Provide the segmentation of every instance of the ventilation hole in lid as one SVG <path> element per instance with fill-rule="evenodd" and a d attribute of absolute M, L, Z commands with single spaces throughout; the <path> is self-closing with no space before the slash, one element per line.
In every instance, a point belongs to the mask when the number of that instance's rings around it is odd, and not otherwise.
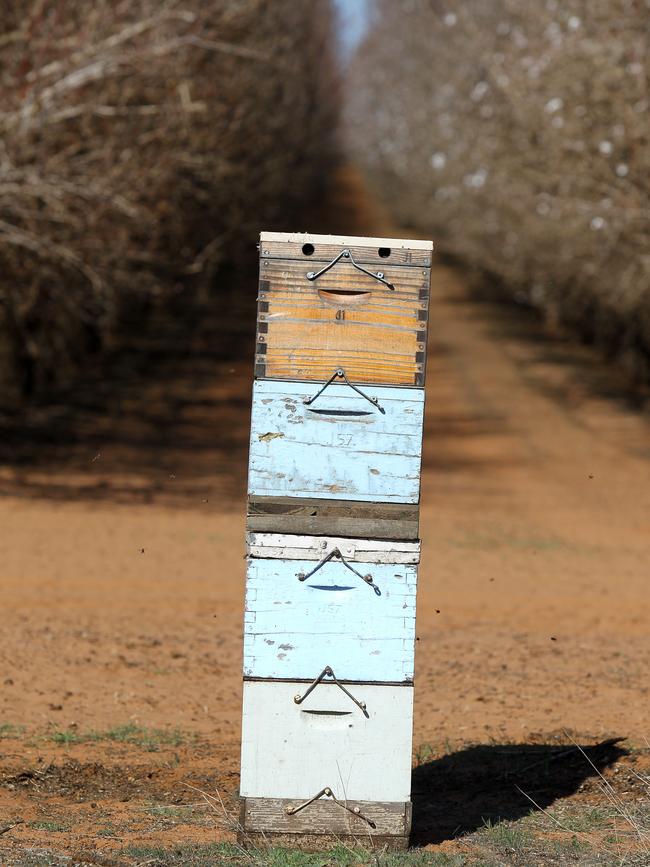
<path fill-rule="evenodd" d="M 387 248 L 383 247 L 378 249 L 378 255 L 382 258 L 386 258 L 390 256 L 391 254 L 391 248 Z"/>
<path fill-rule="evenodd" d="M 307 243 L 302 246 L 302 250 L 303 254 L 309 256 L 313 255 L 315 249 L 312 243 Z"/>

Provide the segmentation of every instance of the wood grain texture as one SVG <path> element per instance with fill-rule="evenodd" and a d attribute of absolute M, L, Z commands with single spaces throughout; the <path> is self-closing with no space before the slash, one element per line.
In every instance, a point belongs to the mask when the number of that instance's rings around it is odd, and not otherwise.
<path fill-rule="evenodd" d="M 343 367 L 351 381 L 423 386 L 426 366 L 426 342 L 430 273 L 430 268 L 401 266 L 385 262 L 379 266 L 366 263 L 369 270 L 383 274 L 396 288 L 391 289 L 342 260 L 315 281 L 307 280 L 307 272 L 321 268 L 325 262 L 262 258 L 260 265 L 256 376 L 325 381 L 337 367 Z"/>
<path fill-rule="evenodd" d="M 304 695 L 305 684 L 290 682 L 244 681 L 240 794 L 244 797 L 308 799 L 325 787 L 330 787 L 338 799 L 405 802 L 410 798 L 413 687 L 408 686 L 347 685 L 350 691 L 357 699 L 366 702 L 368 717 L 333 683 L 320 683 L 301 704 L 294 703 L 294 695 Z"/>
<path fill-rule="evenodd" d="M 334 536 L 324 537 L 315 537 L 311 535 L 297 535 L 277 533 L 249 533 L 246 538 L 247 556 L 288 560 L 309 560 L 318 561 L 334 549 L 338 549 L 348 562 L 395 564 L 418 564 L 420 556 L 420 543 L 408 541 L 386 541 L 364 538 L 350 538 Z"/>
<path fill-rule="evenodd" d="M 375 539 L 417 540 L 419 533 L 419 509 L 417 505 L 386 503 L 372 503 L 356 501 L 315 499 L 294 497 L 253 497 L 248 498 L 247 530 L 253 532 L 280 532 L 294 534 L 304 533 L 313 535 L 364 536 Z"/>
<path fill-rule="evenodd" d="M 303 402 L 315 394 L 314 383 L 261 380 L 254 383 L 249 462 L 248 490 L 250 496 L 288 496 L 417 504 L 419 498 L 424 392 L 420 389 L 372 388 L 371 392 L 383 408 L 384 414 L 346 385 L 331 384 L 317 401 L 308 406 Z"/>
<path fill-rule="evenodd" d="M 417 566 L 391 563 L 355 562 L 355 569 L 363 575 L 371 574 L 376 591 L 338 560 L 328 560 L 310 577 L 301 582 L 297 575 L 309 573 L 317 563 L 313 560 L 249 559 L 247 571 L 243 675 L 260 678 L 312 679 L 327 666 L 331 667 L 339 680 L 355 680 L 367 682 L 412 682 L 414 669 L 415 615 Z"/>
<path fill-rule="evenodd" d="M 322 849 L 322 835 L 329 835 L 338 838 L 353 838 L 363 845 L 387 837 L 409 838 L 412 810 L 410 802 L 401 803 L 366 801 L 345 801 L 348 810 L 330 799 L 321 798 L 293 815 L 288 815 L 287 810 L 295 808 L 301 802 L 294 799 L 266 798 L 242 798 L 240 806 L 240 823 L 246 834 L 254 833 L 317 836 Z M 363 819 L 348 811 L 356 810 L 375 824 L 374 829 Z"/>
<path fill-rule="evenodd" d="M 268 256 L 278 258 L 294 258 L 304 260 L 320 260 L 329 261 L 343 249 L 349 250 L 358 262 L 382 264 L 386 261 L 406 265 L 430 265 L 433 248 L 432 240 L 330 235 L 302 233 L 260 232 L 260 257 Z M 303 251 L 304 244 L 311 244 L 315 250 L 309 257 Z M 386 256 L 386 250 L 390 250 L 390 254 Z M 378 254 L 381 248 L 383 255 Z"/>
<path fill-rule="evenodd" d="M 260 260 L 292 260 L 306 264 L 308 270 L 319 270 L 314 267 L 315 262 L 321 267 L 331 261 L 343 250 L 348 250 L 355 261 L 366 266 L 372 265 L 378 270 L 390 266 L 425 268 L 430 266 L 432 251 L 425 249 L 417 249 L 411 246 L 402 247 L 395 239 L 376 239 L 376 243 L 371 245 L 356 243 L 340 243 L 328 240 L 313 242 L 314 252 L 307 256 L 303 251 L 304 241 L 295 242 L 289 241 L 282 242 L 268 241 L 260 247 Z M 390 250 L 389 256 L 379 256 L 379 249 Z"/>

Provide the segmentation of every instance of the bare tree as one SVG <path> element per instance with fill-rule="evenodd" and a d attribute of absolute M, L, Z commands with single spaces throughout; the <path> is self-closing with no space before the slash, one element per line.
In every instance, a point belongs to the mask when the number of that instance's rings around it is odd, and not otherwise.
<path fill-rule="evenodd" d="M 125 318 L 136 319 L 151 302 L 161 303 L 180 288 L 210 284 L 215 266 L 238 255 L 244 238 L 249 244 L 262 226 L 293 218 L 315 187 L 331 154 L 336 106 L 328 0 L 314 4 L 306 0 L 117 0 L 61 0 L 57 2 L 4 0 L 0 38 L 0 384 L 35 390 L 72 375 L 88 350 L 116 337 Z"/>
<path fill-rule="evenodd" d="M 636 376 L 648 376 L 650 353 L 650 235 L 649 4 L 646 0 L 546 0 L 537 4 L 512 0 L 406 0 L 398 4 L 379 0 L 376 21 L 354 64 L 348 96 L 347 129 L 355 151 L 375 185 L 403 222 L 419 224 L 433 234 L 439 248 L 454 254 L 479 271 L 491 273 L 512 297 L 541 309 L 551 320 L 563 322 L 622 358 Z"/>

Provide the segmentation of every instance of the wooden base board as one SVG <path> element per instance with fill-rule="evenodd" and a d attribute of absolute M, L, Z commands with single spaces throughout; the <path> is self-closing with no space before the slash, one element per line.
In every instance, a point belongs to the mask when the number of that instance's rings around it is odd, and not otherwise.
<path fill-rule="evenodd" d="M 308 498 L 251 496 L 248 501 L 247 532 L 299 534 L 380 539 L 417 540 L 419 536 L 419 505 Z"/>
<path fill-rule="evenodd" d="M 323 850 L 342 843 L 370 848 L 384 848 L 392 850 L 403 850 L 407 848 L 411 825 L 412 807 L 410 802 L 391 803 L 387 802 L 346 801 L 347 810 L 338 802 L 322 798 L 315 801 L 293 815 L 287 813 L 287 808 L 294 808 L 300 804 L 300 799 L 240 798 L 240 831 L 238 837 L 239 844 L 248 848 L 261 845 L 285 846 L 311 851 Z M 371 820 L 375 827 L 371 827 L 361 816 Z M 359 817 L 349 810 L 359 810 Z"/>

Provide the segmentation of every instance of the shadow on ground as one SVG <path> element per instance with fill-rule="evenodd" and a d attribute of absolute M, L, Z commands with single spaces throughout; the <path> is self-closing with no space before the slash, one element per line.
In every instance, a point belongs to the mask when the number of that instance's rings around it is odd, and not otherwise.
<path fill-rule="evenodd" d="M 224 272 L 219 293 L 201 308 L 195 306 L 189 315 L 179 303 L 176 310 L 151 320 L 147 328 L 132 334 L 114 355 L 95 360 L 71 389 L 27 406 L 20 415 L 0 417 L 0 495 L 54 499 L 192 505 L 217 504 L 243 497 L 245 492 L 257 284 L 255 271 L 251 267 L 229 275 Z"/>
<path fill-rule="evenodd" d="M 174 310 L 153 319 L 121 343 L 119 350 L 92 363 L 70 389 L 30 405 L 18 416 L 0 415 L 0 495 L 67 501 L 156 504 L 224 510 L 245 498 L 257 295 L 256 237 L 252 237 L 247 259 L 219 272 L 212 293 L 201 306 L 179 296 Z M 349 166 L 342 166 L 331 178 L 322 198 L 314 203 L 314 212 L 304 218 L 306 225 L 292 225 L 284 229 L 327 233 L 374 234 L 378 233 L 378 210 L 369 198 L 359 174 Z"/>
<path fill-rule="evenodd" d="M 488 745 L 474 746 L 416 767 L 412 779 L 413 822 L 411 844 L 417 846 L 437 843 L 475 831 L 489 822 L 521 819 L 535 809 L 531 799 L 541 808 L 546 809 L 558 799 L 573 795 L 588 778 L 595 777 L 628 753 L 618 745 L 622 739 L 610 739 L 595 745 L 579 747 L 571 745 Z"/>
<path fill-rule="evenodd" d="M 489 338 L 499 346 L 508 343 L 513 347 L 526 347 L 528 351 L 524 361 L 518 354 L 518 363 L 522 365 L 520 372 L 525 381 L 533 388 L 562 404 L 572 406 L 583 397 L 606 400 L 620 412 L 647 412 L 650 408 L 650 388 L 646 382 L 634 378 L 629 369 L 613 358 L 607 359 L 592 346 L 581 343 L 575 335 L 558 327 L 551 327 L 534 311 L 528 308 L 475 295 L 472 300 L 479 306 L 473 317 L 480 322 Z M 465 304 L 465 299 L 457 299 L 458 303 Z"/>

